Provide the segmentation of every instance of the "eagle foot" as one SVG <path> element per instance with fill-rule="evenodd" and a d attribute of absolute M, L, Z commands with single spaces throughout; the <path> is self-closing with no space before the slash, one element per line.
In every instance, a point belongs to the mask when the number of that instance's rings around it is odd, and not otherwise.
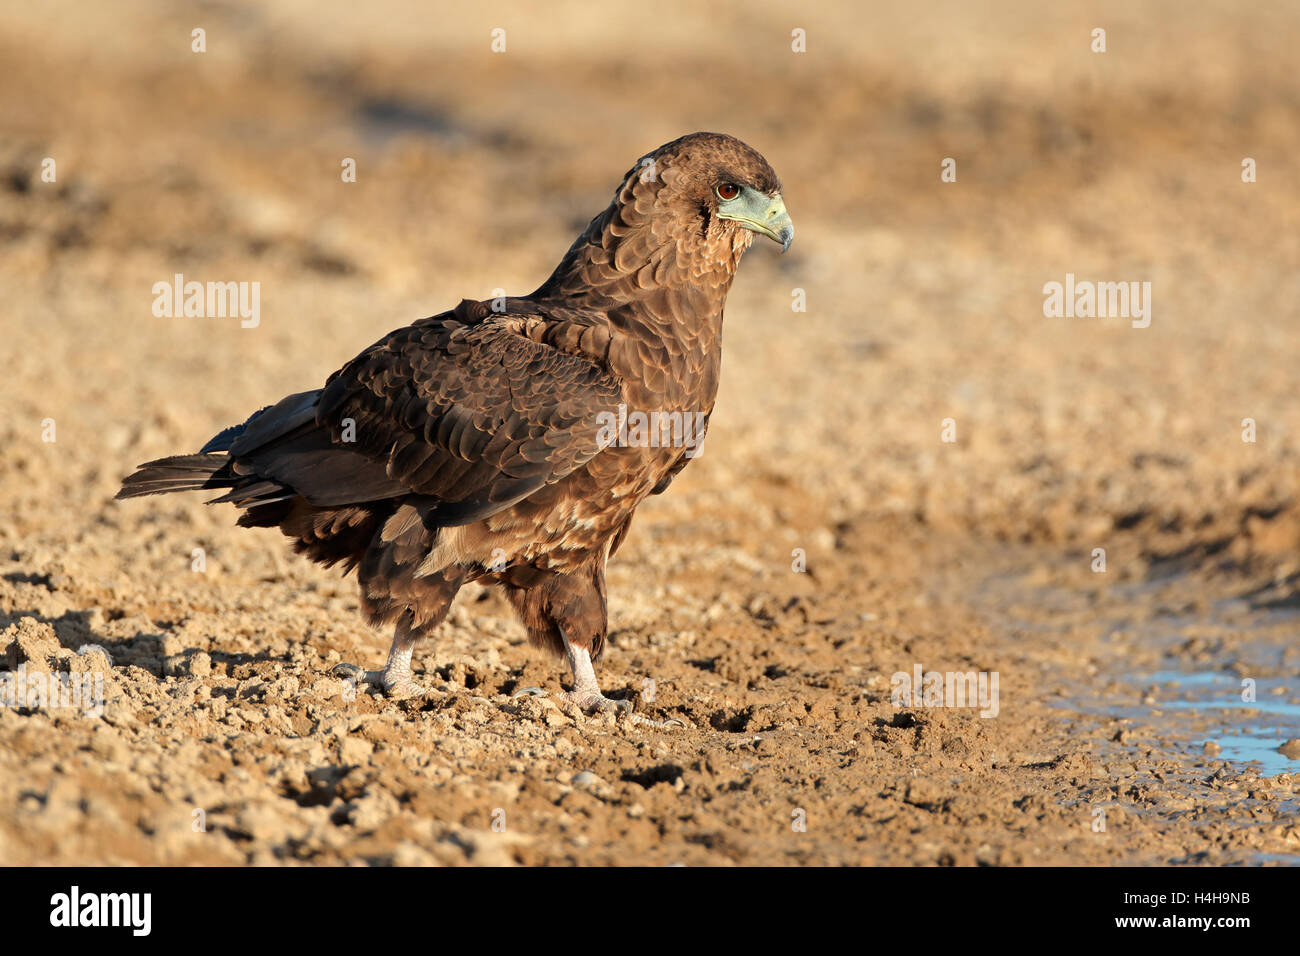
<path fill-rule="evenodd" d="M 333 668 L 331 673 L 346 680 L 352 681 L 355 685 L 372 687 L 381 691 L 389 698 L 398 699 L 427 696 L 428 690 L 411 679 L 409 675 L 395 675 L 382 671 L 366 670 L 356 665 L 348 663 L 340 663 Z"/>
<path fill-rule="evenodd" d="M 560 627 L 559 632 L 573 675 L 573 690 L 559 693 L 558 699 L 574 705 L 585 714 L 592 715 L 600 713 L 612 714 L 635 725 L 667 729 L 687 726 L 675 717 L 665 721 L 655 721 L 634 713 L 634 703 L 629 700 L 617 700 L 606 697 L 600 690 L 588 648 L 570 641 L 564 629 Z M 546 691 L 539 687 L 529 686 L 516 689 L 511 696 L 517 698 L 524 696 L 548 696 Z"/>
<path fill-rule="evenodd" d="M 598 691 L 576 689 L 572 691 L 559 693 L 558 699 L 576 705 L 580 710 L 589 715 L 604 712 L 620 714 L 631 714 L 633 706 L 630 701 L 609 699 Z M 511 695 L 512 699 L 528 696 L 537 697 L 547 697 L 551 695 L 544 689 L 533 685 L 516 689 Z"/>
<path fill-rule="evenodd" d="M 561 693 L 559 698 L 574 704 L 586 714 L 606 713 L 625 714 L 631 714 L 633 709 L 632 702 L 625 700 L 615 700 L 606 697 L 598 691 L 574 689 L 574 691 Z"/>
<path fill-rule="evenodd" d="M 677 718 L 669 718 L 665 720 L 655 720 L 634 712 L 634 705 L 632 701 L 611 699 L 598 692 L 576 690 L 560 694 L 561 699 L 571 702 L 588 714 L 611 713 L 635 726 L 648 727 L 661 730 L 681 729 L 686 727 L 685 722 Z"/>

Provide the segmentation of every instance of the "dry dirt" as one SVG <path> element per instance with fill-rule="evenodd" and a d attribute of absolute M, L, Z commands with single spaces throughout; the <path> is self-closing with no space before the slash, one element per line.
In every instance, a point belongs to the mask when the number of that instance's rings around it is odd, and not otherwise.
<path fill-rule="evenodd" d="M 1292 58 L 1300 11 L 1284 3 L 935 6 L 828 4 L 792 15 L 775 3 L 452 8 L 433 15 L 426 4 L 238 3 L 7 4 L 0 11 L 0 275 L 4 376 L 0 384 L 0 669 L 101 675 L 105 710 L 0 706 L 0 864 L 139 864 L 939 864 L 1294 863 L 1300 860 L 1300 764 L 1275 728 L 1262 765 L 1227 758 L 1260 703 L 1225 730 L 1168 673 L 1222 677 L 1226 704 L 1252 679 L 1263 702 L 1300 705 L 1300 417 L 1293 370 L 1300 364 L 1300 83 Z M 648 502 L 610 572 L 612 644 L 601 673 L 608 690 L 687 726 L 663 731 L 510 694 L 526 683 L 560 689 L 561 662 L 539 657 L 498 595 L 469 591 L 416 660 L 434 693 L 414 703 L 353 694 L 329 670 L 343 659 L 379 665 L 389 640 L 359 621 L 354 582 L 292 557 L 276 532 L 235 529 L 231 510 L 180 496 L 114 503 L 118 481 L 140 461 L 188 450 L 282 394 L 309 388 L 384 332 L 468 298 L 533 289 L 640 153 L 692 129 L 724 129 L 756 145 L 780 172 L 798 237 L 784 258 L 768 243 L 749 252 L 729 302 L 724 382 L 707 449 L 666 495 Z M 153 316 L 153 284 L 173 277 L 260 282 L 261 322 Z M 1043 317 L 1043 286 L 1065 277 L 1152 282 L 1152 320 Z M 914 668 L 998 674 L 998 712 L 892 703 L 891 675 Z M 1095 26 L 1108 29 L 1108 52 L 1088 50 Z M 942 158 L 957 158 L 957 182 L 940 182 Z M 1242 157 L 1257 160 L 1258 182 L 1241 182 Z M 207 53 L 190 52 L 192 28 L 206 29 Z M 341 182 L 342 158 L 357 159 L 357 183 Z M 807 53 L 790 51 L 792 29 L 807 30 Z M 490 51 L 493 28 L 506 29 L 506 52 Z"/>

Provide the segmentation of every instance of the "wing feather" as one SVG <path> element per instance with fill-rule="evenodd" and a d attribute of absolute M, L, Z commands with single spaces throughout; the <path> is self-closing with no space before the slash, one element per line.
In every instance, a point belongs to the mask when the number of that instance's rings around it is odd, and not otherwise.
<path fill-rule="evenodd" d="M 591 355 L 565 351 L 521 333 L 521 317 L 489 315 L 482 303 L 463 303 L 458 309 L 391 333 L 331 377 L 315 405 L 315 425 L 339 445 L 384 465 L 387 478 L 406 493 L 420 497 L 438 523 L 466 523 L 503 509 L 579 468 L 599 452 L 600 412 L 615 413 L 621 394 L 620 383 Z M 355 442 L 342 445 L 344 422 L 354 422 Z M 609 336 L 592 335 L 587 339 L 604 347 Z M 528 322 L 547 321 L 546 315 L 535 315 Z M 569 336 L 580 343 L 581 333 Z"/>

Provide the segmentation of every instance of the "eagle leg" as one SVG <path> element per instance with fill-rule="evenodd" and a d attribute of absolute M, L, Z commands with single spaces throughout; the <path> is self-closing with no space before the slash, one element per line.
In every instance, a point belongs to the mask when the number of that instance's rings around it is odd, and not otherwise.
<path fill-rule="evenodd" d="M 403 621 L 399 621 L 384 670 L 371 671 L 349 663 L 342 663 L 333 668 L 333 673 L 350 680 L 383 690 L 387 696 L 395 698 L 420 697 L 426 694 L 427 690 L 412 679 L 411 662 L 414 647 L 419 635 Z"/>
<path fill-rule="evenodd" d="M 633 724 L 661 729 L 672 729 L 686 726 L 683 721 L 673 718 L 663 721 L 653 720 L 632 712 L 633 706 L 630 701 L 606 698 L 599 688 L 589 651 L 569 641 L 562 628 L 559 628 L 566 656 L 571 668 L 574 686 L 572 691 L 562 692 L 559 697 L 573 703 L 586 713 L 611 712 L 626 715 Z M 546 691 L 537 687 L 524 687 L 515 691 L 511 697 L 530 696 L 547 696 Z"/>
<path fill-rule="evenodd" d="M 562 692 L 559 697 L 576 705 L 584 712 L 590 714 L 602 712 L 630 713 L 632 709 L 631 701 L 610 699 L 604 696 L 599 687 L 589 651 L 570 642 L 562 627 L 558 629 L 563 643 L 565 655 L 571 669 L 574 687 L 572 691 Z M 530 686 L 516 689 L 511 697 L 532 696 L 549 696 L 541 687 Z"/>
<path fill-rule="evenodd" d="M 573 703 L 586 713 L 593 713 L 607 711 L 630 713 L 632 709 L 631 702 L 624 700 L 615 700 L 605 697 L 599 687 L 589 651 L 585 648 L 571 643 L 561 627 L 560 634 L 563 641 L 566 658 L 571 668 L 574 686 L 572 691 L 561 693 L 561 698 Z"/>

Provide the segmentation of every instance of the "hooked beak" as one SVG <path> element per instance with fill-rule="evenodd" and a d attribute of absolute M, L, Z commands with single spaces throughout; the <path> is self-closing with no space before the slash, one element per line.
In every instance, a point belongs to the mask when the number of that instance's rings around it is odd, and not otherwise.
<path fill-rule="evenodd" d="M 719 217 L 734 220 L 746 228 L 769 237 L 780 244 L 784 253 L 788 249 L 794 236 L 794 228 L 781 196 L 769 197 L 758 191 L 746 188 L 744 192 L 730 208 L 719 208 Z"/>

